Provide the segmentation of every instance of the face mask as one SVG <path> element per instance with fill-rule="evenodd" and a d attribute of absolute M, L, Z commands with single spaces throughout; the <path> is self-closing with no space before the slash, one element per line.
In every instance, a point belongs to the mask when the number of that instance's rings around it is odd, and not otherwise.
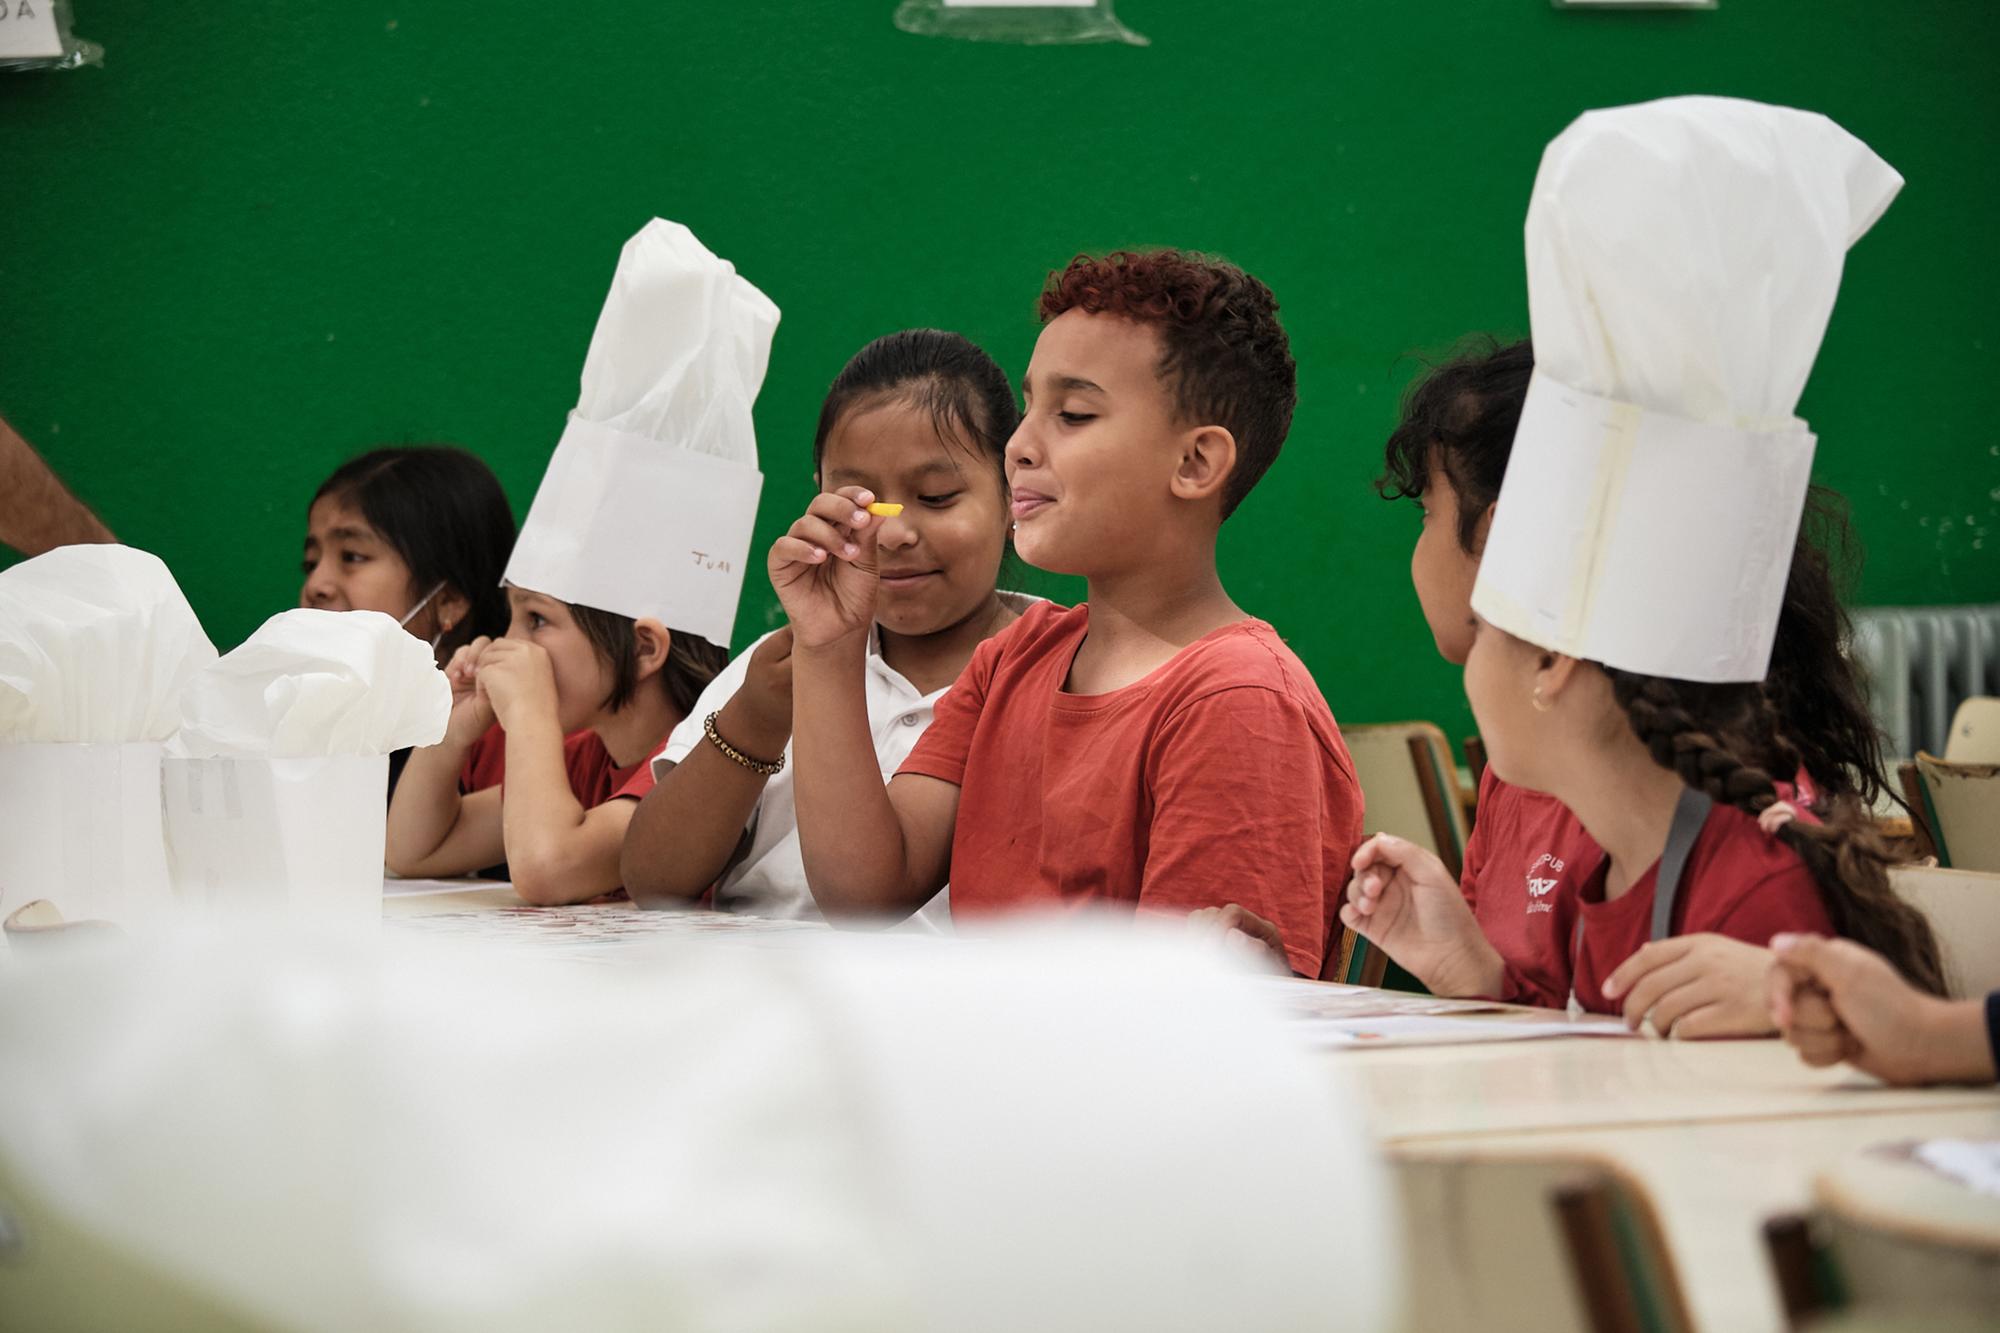
<path fill-rule="evenodd" d="M 398 621 L 399 626 L 407 628 L 410 621 L 431 602 L 446 585 L 445 581 L 440 581 Z M 435 651 L 441 641 L 444 632 L 441 628 L 430 640 L 430 647 Z"/>

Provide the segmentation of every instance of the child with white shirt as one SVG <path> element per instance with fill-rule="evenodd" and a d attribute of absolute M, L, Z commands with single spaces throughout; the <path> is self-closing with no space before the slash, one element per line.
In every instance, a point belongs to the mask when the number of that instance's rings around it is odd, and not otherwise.
<path fill-rule="evenodd" d="M 933 705 L 963 670 L 978 644 L 1013 621 L 1029 599 L 996 588 L 1011 529 L 1002 453 L 1020 418 L 1008 378 L 987 354 L 957 333 L 909 329 L 873 341 L 854 356 L 828 390 L 813 444 L 818 489 L 861 486 L 898 511 L 880 521 L 880 590 L 866 666 L 867 712 L 881 776 L 893 776 L 931 720 Z M 777 918 L 818 917 L 800 854 L 789 760 L 791 729 L 791 630 L 786 626 L 766 635 L 716 677 L 653 762 L 657 785 L 638 805 L 624 843 L 621 876 L 634 900 L 663 906 L 697 901 L 712 888 L 714 908 Z M 942 893 L 926 917 L 943 913 Z"/>

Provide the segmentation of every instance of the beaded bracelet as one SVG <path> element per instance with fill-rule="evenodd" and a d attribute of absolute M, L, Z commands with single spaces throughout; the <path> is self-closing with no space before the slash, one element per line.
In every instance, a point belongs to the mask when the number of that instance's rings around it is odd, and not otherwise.
<path fill-rule="evenodd" d="M 761 761 L 745 754 L 732 746 L 720 736 L 716 726 L 719 711 L 708 714 L 704 721 L 703 729 L 706 739 L 728 758 L 744 768 L 766 777 L 774 776 L 784 768 L 785 760 L 782 755 L 775 761 Z"/>

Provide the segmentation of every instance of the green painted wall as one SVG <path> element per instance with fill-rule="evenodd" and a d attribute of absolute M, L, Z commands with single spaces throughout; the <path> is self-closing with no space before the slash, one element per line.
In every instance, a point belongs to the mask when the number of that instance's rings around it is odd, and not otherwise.
<path fill-rule="evenodd" d="M 1910 188 L 1857 251 L 1803 413 L 1821 433 L 1820 478 L 1852 496 L 1870 556 L 1861 601 L 2000 600 L 2000 391 L 1994 371 L 2000 8 L 1981 0 L 1893 5 L 1845 0 L 1726 0 L 1710 14 L 1558 13 L 1543 0 L 1122 0 L 1120 13 L 1152 47 L 998 48 L 908 36 L 891 27 L 895 0 L 611 1 L 592 6 L 445 1 L 202 5 L 76 0 L 76 29 L 108 49 L 103 69 L 0 77 L 0 406 L 125 539 L 164 556 L 223 647 L 294 598 L 305 497 L 340 459 L 378 442 L 456 440 L 485 454 L 523 512 L 560 428 L 619 243 L 653 213 L 684 221 L 785 310 L 758 416 L 767 480 L 760 548 L 808 496 L 808 444 L 821 390 L 848 354 L 872 335 L 916 323 L 961 328 L 1018 371 L 1033 342 L 1032 300 L 1044 271 L 1080 249 L 1167 242 L 1226 253 L 1276 288 L 1301 366 L 1301 407 L 1285 456 L 1226 532 L 1225 577 L 1240 602 L 1276 623 L 1309 662 L 1344 721 L 1423 715 L 1468 728 L 1454 672 L 1436 659 L 1406 579 L 1415 510 L 1376 501 L 1368 485 L 1413 358 L 1475 329 L 1525 330 L 1521 219 L 1541 146 L 1582 109 L 1682 92 L 1736 93 L 1828 111 L 1908 175 Z M 774 598 L 753 580 L 738 623 L 739 644 L 773 620 Z"/>

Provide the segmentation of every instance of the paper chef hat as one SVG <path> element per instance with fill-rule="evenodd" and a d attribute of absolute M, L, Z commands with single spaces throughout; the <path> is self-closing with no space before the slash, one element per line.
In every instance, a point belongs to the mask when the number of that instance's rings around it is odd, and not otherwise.
<path fill-rule="evenodd" d="M 624 247 L 583 368 L 581 394 L 543 478 L 505 572 L 504 582 L 570 602 L 636 618 L 649 617 L 725 647 L 729 644 L 761 488 L 751 410 L 765 374 L 779 309 L 679 224 L 654 218 Z"/>
<path fill-rule="evenodd" d="M 1584 114 L 1545 149 L 1525 224 L 1535 367 L 1471 602 L 1488 622 L 1542 647 L 1634 672 L 1705 682 L 1760 681 L 1766 673 L 1816 442 L 1794 410 L 1823 338 L 1848 248 L 1868 230 L 1901 188 L 1902 178 L 1863 144 L 1822 115 L 1731 99 L 1690 96 Z"/>

